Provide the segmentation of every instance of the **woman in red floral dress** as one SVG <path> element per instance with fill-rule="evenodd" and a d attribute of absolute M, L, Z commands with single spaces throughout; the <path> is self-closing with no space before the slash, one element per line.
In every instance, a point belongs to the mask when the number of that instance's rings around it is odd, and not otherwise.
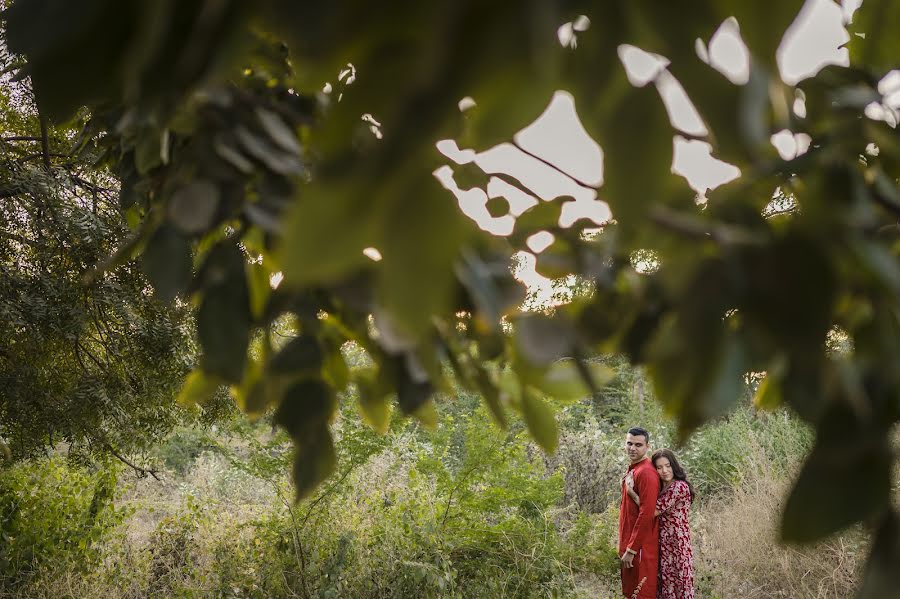
<path fill-rule="evenodd" d="M 652 455 L 651 460 L 660 476 L 662 484 L 656 505 L 656 514 L 659 518 L 659 577 L 657 599 L 695 599 L 694 582 L 693 554 L 689 524 L 690 507 L 694 497 L 694 491 L 673 452 L 668 449 L 659 449 Z M 626 481 L 630 498 L 639 504 L 641 500 L 633 490 L 633 481 Z"/>

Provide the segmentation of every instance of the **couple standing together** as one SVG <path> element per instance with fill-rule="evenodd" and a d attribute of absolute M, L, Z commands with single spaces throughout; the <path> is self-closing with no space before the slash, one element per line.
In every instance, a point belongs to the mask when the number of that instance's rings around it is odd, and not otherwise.
<path fill-rule="evenodd" d="M 668 449 L 660 449 L 648 457 L 650 435 L 644 428 L 632 428 L 627 433 L 625 446 L 629 464 L 628 471 L 623 479 L 619 523 L 619 548 L 623 593 L 627 599 L 694 599 L 693 576 L 693 556 L 689 526 L 689 514 L 694 492 L 673 452 Z"/>

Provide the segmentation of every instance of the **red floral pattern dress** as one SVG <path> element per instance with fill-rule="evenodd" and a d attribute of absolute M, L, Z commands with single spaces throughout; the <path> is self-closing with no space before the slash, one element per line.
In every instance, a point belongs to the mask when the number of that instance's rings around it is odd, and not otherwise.
<path fill-rule="evenodd" d="M 686 481 L 674 480 L 665 490 L 661 491 L 656 504 L 656 509 L 659 513 L 659 573 L 657 599 L 695 599 L 694 581 L 693 554 L 689 524 L 690 504 L 690 492 Z"/>

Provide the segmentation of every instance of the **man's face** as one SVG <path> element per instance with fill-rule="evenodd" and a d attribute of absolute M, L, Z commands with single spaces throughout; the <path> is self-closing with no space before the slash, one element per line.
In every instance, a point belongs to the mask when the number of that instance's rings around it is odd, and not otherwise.
<path fill-rule="evenodd" d="M 626 436 L 625 448 L 627 456 L 631 464 L 635 464 L 640 461 L 645 457 L 648 450 L 648 444 L 645 436 L 641 435 L 636 436 L 629 433 Z"/>

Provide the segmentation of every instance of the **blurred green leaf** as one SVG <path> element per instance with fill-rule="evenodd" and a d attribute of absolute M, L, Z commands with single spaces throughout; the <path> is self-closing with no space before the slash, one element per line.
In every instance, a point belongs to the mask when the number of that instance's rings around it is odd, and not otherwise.
<path fill-rule="evenodd" d="M 202 275 L 208 283 L 197 313 L 197 330 L 203 353 L 201 364 L 204 370 L 232 383 L 238 382 L 243 378 L 251 326 L 249 295 L 244 266 L 244 256 L 238 248 L 231 244 L 214 247 L 203 267 Z"/>
<path fill-rule="evenodd" d="M 177 403 L 183 406 L 193 406 L 202 405 L 211 399 L 220 385 L 220 381 L 205 374 L 202 370 L 197 369 L 189 373 L 185 380 L 177 398 Z"/>
<path fill-rule="evenodd" d="M 301 375 L 319 375 L 324 361 L 323 351 L 320 343 L 314 335 L 299 335 L 293 339 L 271 358 L 268 369 L 274 374 L 296 376 Z"/>
<path fill-rule="evenodd" d="M 157 229 L 149 240 L 142 256 L 142 265 L 144 270 L 154 287 L 157 296 L 163 301 L 170 301 L 187 288 L 192 276 L 191 246 L 188 240 L 169 225 L 163 224 Z"/>
<path fill-rule="evenodd" d="M 195 180 L 177 189 L 172 195 L 169 201 L 168 212 L 169 219 L 183 232 L 189 235 L 198 234 L 206 231 L 212 226 L 219 203 L 219 192 L 217 187 L 211 182 L 203 180 Z"/>
<path fill-rule="evenodd" d="M 900 521 L 896 512 L 890 511 L 881 521 L 878 526 L 859 593 L 858 599 L 895 599 L 900 596 L 900 588 L 896 583 L 896 566 L 900 561 Z"/>
<path fill-rule="evenodd" d="M 558 427 L 554 413 L 548 404 L 527 390 L 522 393 L 521 404 L 521 411 L 529 432 L 536 442 L 548 453 L 552 453 L 556 450 L 558 443 Z"/>

